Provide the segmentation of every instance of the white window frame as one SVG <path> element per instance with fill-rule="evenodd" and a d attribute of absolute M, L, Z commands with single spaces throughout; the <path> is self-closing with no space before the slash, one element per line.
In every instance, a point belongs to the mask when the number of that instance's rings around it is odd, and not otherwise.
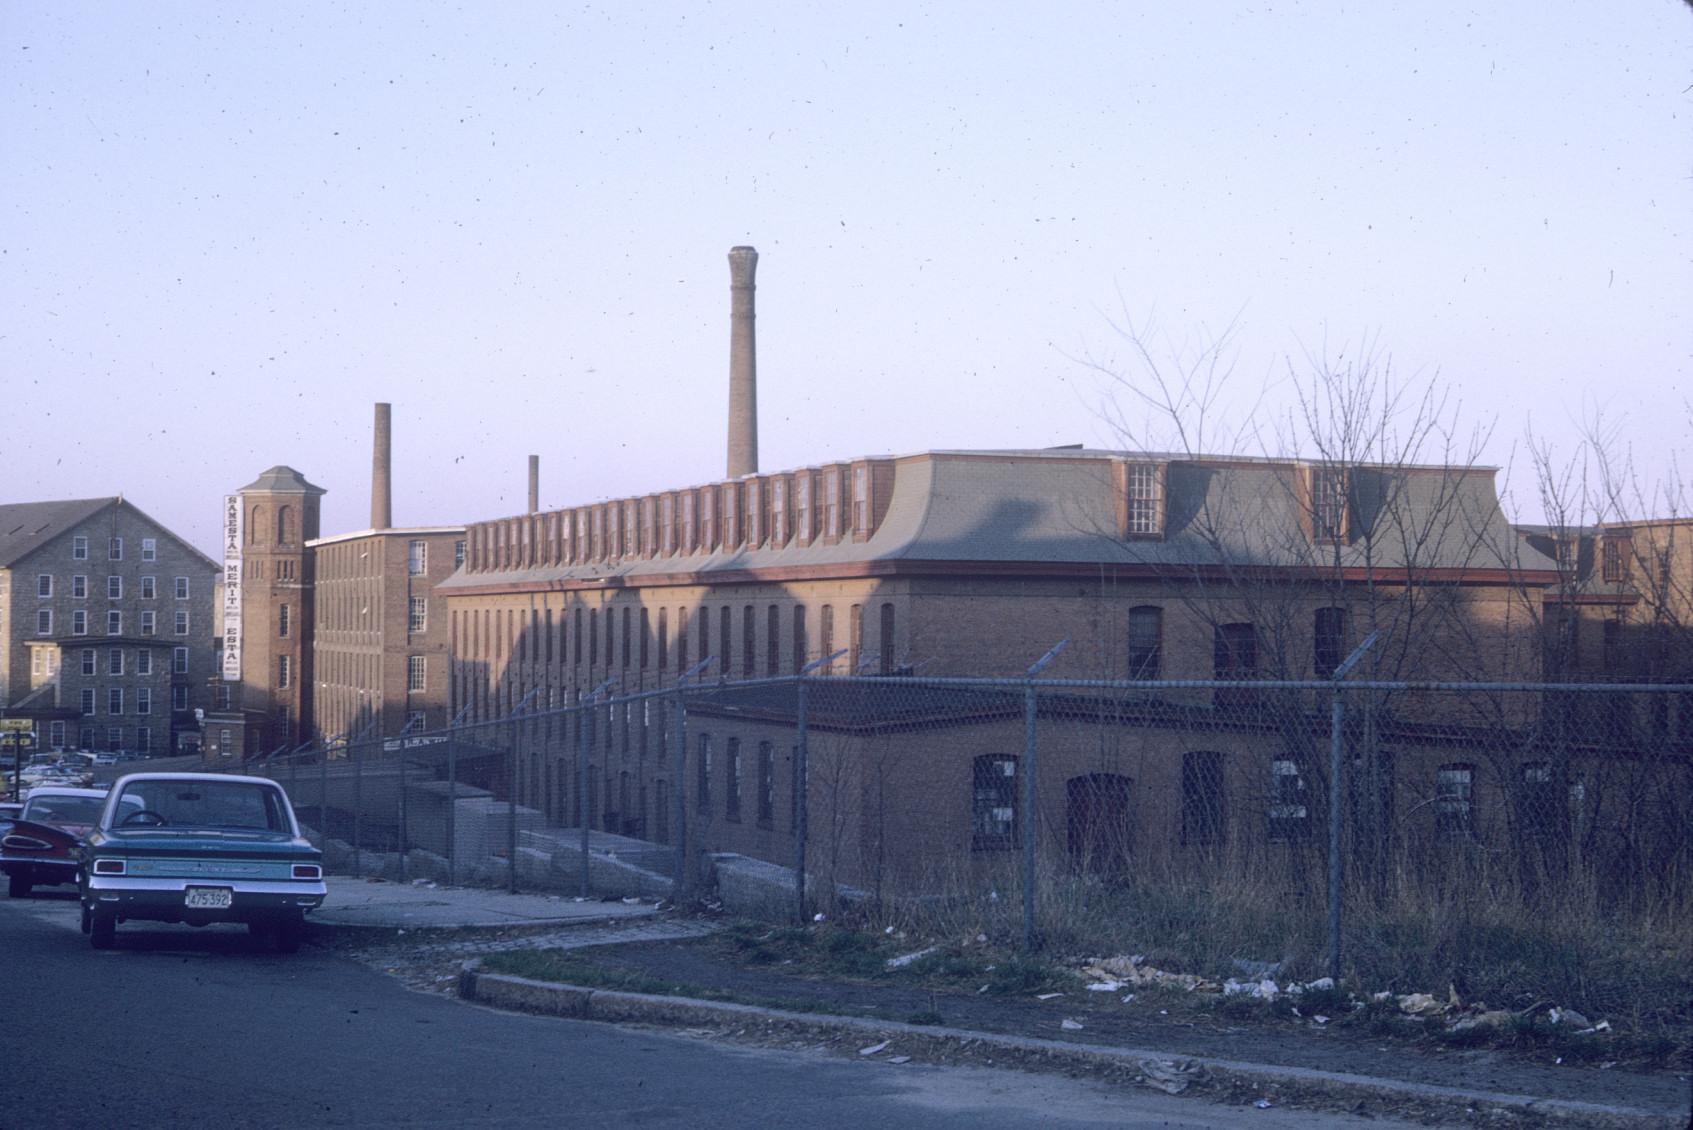
<path fill-rule="evenodd" d="M 113 561 L 123 561 L 123 539 L 120 535 L 109 538 L 108 551 L 108 560 Z"/>
<path fill-rule="evenodd" d="M 85 535 L 74 535 L 72 546 L 72 560 L 89 560 L 89 538 Z"/>
<path fill-rule="evenodd" d="M 120 686 L 107 687 L 107 714 L 114 716 L 123 716 L 125 712 L 124 707 L 124 688 Z"/>
<path fill-rule="evenodd" d="M 189 662 L 188 658 L 189 648 L 182 646 L 172 648 L 172 674 L 187 674 Z"/>
<path fill-rule="evenodd" d="M 1131 538 L 1159 538 L 1165 534 L 1167 464 L 1143 461 L 1131 461 L 1124 465 L 1123 493 L 1124 535 Z"/>
<path fill-rule="evenodd" d="M 84 636 L 88 635 L 87 614 L 86 609 L 72 609 L 72 634 L 76 636 Z"/>
<path fill-rule="evenodd" d="M 79 696 L 79 709 L 81 716 L 88 717 L 96 715 L 96 689 L 92 687 L 85 687 L 80 689 Z"/>
<path fill-rule="evenodd" d="M 140 578 L 140 598 L 148 600 L 156 599 L 157 588 L 155 575 L 145 575 Z"/>
<path fill-rule="evenodd" d="M 156 634 L 156 612 L 151 609 L 144 609 L 139 611 L 140 621 L 139 628 L 141 636 L 152 636 Z"/>
<path fill-rule="evenodd" d="M 173 579 L 174 591 L 174 599 L 183 600 L 189 599 L 190 593 L 189 578 L 185 576 L 178 576 Z"/>
<path fill-rule="evenodd" d="M 151 715 L 151 687 L 137 687 L 135 710 L 136 715 Z"/>
<path fill-rule="evenodd" d="M 107 577 L 107 599 L 114 600 L 122 599 L 123 593 L 123 579 L 121 575 L 114 574 Z"/>
<path fill-rule="evenodd" d="M 408 600 L 408 633 L 422 633 L 427 631 L 428 613 L 428 604 L 427 597 L 417 596 L 410 596 Z"/>
<path fill-rule="evenodd" d="M 154 538 L 143 538 L 141 543 L 142 547 L 141 552 L 141 557 L 142 561 L 157 561 L 157 540 Z"/>
<path fill-rule="evenodd" d="M 53 609 L 37 609 L 36 635 L 50 636 L 52 632 Z"/>
<path fill-rule="evenodd" d="M 175 611 L 173 619 L 173 634 L 179 636 L 185 636 L 190 634 L 190 614 L 188 610 L 180 609 Z"/>
<path fill-rule="evenodd" d="M 122 620 L 123 614 L 121 610 L 114 609 L 107 612 L 107 624 L 106 635 L 111 636 L 117 636 L 122 635 Z"/>
<path fill-rule="evenodd" d="M 86 575 L 77 574 L 72 576 L 72 586 L 71 595 L 73 599 L 86 599 L 88 588 Z"/>
<path fill-rule="evenodd" d="M 143 648 L 137 651 L 136 675 L 150 676 L 153 670 L 151 649 Z"/>
<path fill-rule="evenodd" d="M 54 579 L 53 574 L 37 574 L 37 597 L 43 599 L 49 599 L 53 597 Z"/>
<path fill-rule="evenodd" d="M 407 660 L 407 687 L 408 693 L 420 693 L 427 690 L 427 657 L 423 655 L 408 655 Z"/>
<path fill-rule="evenodd" d="M 422 539 L 412 539 L 408 542 L 407 571 L 408 576 L 426 576 L 428 567 L 428 542 Z"/>

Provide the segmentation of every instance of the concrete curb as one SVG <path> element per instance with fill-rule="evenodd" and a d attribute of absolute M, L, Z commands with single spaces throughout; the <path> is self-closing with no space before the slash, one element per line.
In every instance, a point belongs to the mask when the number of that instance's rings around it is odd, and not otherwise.
<path fill-rule="evenodd" d="M 897 1053 L 933 1062 L 977 1064 L 1045 1072 L 1081 1072 L 1105 1080 L 1168 1088 L 1153 1080 L 1170 1078 L 1172 1064 L 1192 1092 L 1224 1101 L 1249 1101 L 1262 1095 L 1282 1106 L 1377 1113 L 1497 1126 L 1588 1128 L 1592 1130 L 1682 1130 L 1682 1113 L 1474 1091 L 1343 1073 L 1200 1057 L 1175 1057 L 1158 1050 L 1112 1047 L 875 1020 L 785 1011 L 741 1004 L 603 990 L 482 972 L 473 960 L 460 971 L 459 997 L 499 1009 L 612 1023 L 625 1022 L 670 1026 L 750 1028 L 813 1039 L 842 1038 L 865 1042 L 897 1041 Z"/>

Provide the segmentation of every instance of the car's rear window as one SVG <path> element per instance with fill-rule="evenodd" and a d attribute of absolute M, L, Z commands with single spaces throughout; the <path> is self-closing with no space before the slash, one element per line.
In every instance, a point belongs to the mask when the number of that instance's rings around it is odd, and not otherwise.
<path fill-rule="evenodd" d="M 94 825 L 105 802 L 105 797 L 79 797 L 53 796 L 29 798 L 26 802 L 22 818 L 47 824 L 67 824 Z"/>
<path fill-rule="evenodd" d="M 119 826 L 148 826 L 218 828 L 291 832 L 279 791 L 272 786 L 238 782 L 163 780 L 136 781 L 125 787 L 119 801 L 123 808 L 117 819 Z M 157 815 L 139 817 L 129 806 L 139 803 L 140 812 Z"/>

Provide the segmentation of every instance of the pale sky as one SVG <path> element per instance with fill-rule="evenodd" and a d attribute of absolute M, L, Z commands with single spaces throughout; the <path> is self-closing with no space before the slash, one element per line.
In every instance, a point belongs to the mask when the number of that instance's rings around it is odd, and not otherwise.
<path fill-rule="evenodd" d="M 1526 422 L 1564 448 L 1597 411 L 1655 475 L 1689 439 L 1693 365 L 1693 12 L 1678 0 L 1445 4 L 775 4 L 75 3 L 6 0 L 0 10 L 0 358 L 6 409 L 0 502 L 122 494 L 206 551 L 216 550 L 220 497 L 283 462 L 325 488 L 323 534 L 368 526 L 371 404 L 393 402 L 396 525 L 459 524 L 523 511 L 527 455 L 541 456 L 542 506 L 551 508 L 711 481 L 724 475 L 730 246 L 758 247 L 760 466 L 767 472 L 863 454 L 1117 442 L 1101 415 L 1102 380 L 1076 359 L 1121 356 L 1107 319 L 1124 311 L 1180 341 L 1234 323 L 1234 411 L 1286 393 L 1258 387 L 1292 353 L 1372 342 L 1401 375 L 1436 375 L 1461 397 L 1465 423 L 1494 427 L 1482 461 L 1510 466 Z M 1528 484 L 1513 469 L 1516 516 L 1534 519 Z"/>

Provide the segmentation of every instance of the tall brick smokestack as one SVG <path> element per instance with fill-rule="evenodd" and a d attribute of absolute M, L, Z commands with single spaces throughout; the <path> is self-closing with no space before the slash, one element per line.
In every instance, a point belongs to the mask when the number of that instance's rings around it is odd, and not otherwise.
<path fill-rule="evenodd" d="M 389 403 L 376 403 L 375 408 L 374 423 L 371 506 L 371 529 L 385 529 L 392 527 L 391 450 L 391 407 Z"/>
<path fill-rule="evenodd" d="M 539 455 L 531 454 L 528 458 L 528 513 L 532 515 L 538 512 L 539 506 Z"/>
<path fill-rule="evenodd" d="M 727 459 L 727 474 L 730 479 L 756 473 L 758 469 L 754 279 L 758 255 L 752 246 L 736 246 L 729 251 L 732 302 L 731 319 L 729 419 Z"/>

